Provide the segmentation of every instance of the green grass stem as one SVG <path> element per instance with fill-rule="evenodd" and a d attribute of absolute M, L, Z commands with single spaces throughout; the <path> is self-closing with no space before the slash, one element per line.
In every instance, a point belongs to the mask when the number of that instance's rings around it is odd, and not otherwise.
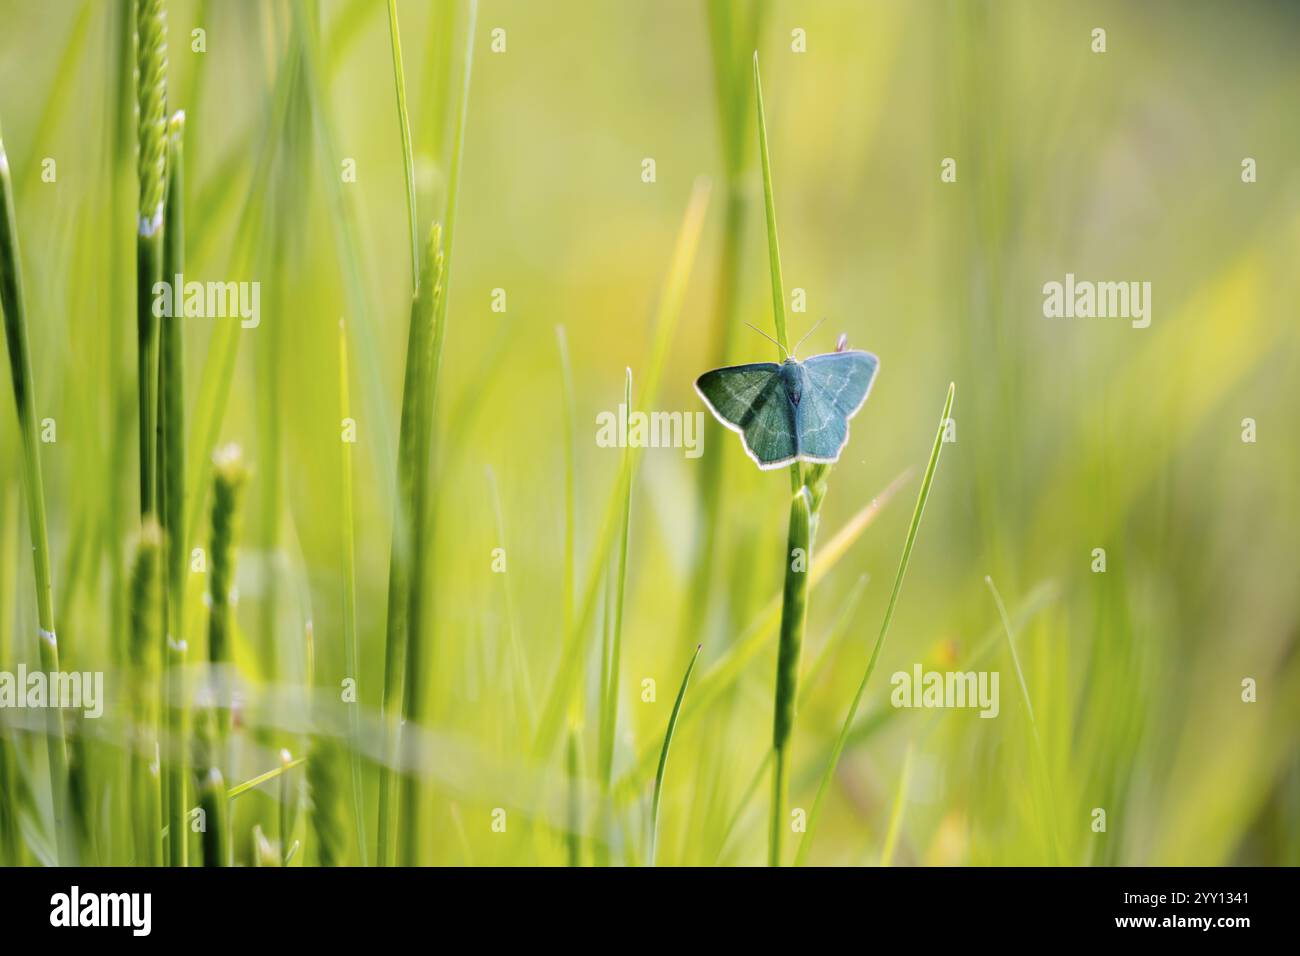
<path fill-rule="evenodd" d="M 637 448 L 624 458 L 607 503 L 579 609 L 569 630 L 534 743 L 535 755 L 552 754 L 564 725 L 564 719 L 578 684 L 591 633 L 602 582 L 618 533 L 620 509 L 627 482 L 624 471 L 635 471 L 642 449 Z M 696 180 L 679 232 L 653 324 L 654 332 L 648 368 L 637 403 L 640 408 L 653 408 L 667 353 L 677 327 L 687 283 L 697 250 L 710 192 L 708 180 Z"/>
<path fill-rule="evenodd" d="M 786 548 L 784 556 L 785 568 L 775 687 L 773 738 L 773 770 L 768 865 L 780 867 L 783 836 L 786 828 L 784 810 L 787 794 L 788 751 L 796 712 L 800 659 L 806 623 L 813 541 L 811 492 L 802 486 L 792 499 Z"/>
<path fill-rule="evenodd" d="M 403 164 L 406 189 L 407 216 L 410 235 L 410 260 L 412 291 L 414 295 L 419 278 L 419 242 L 413 154 L 406 94 L 405 74 L 403 66 L 396 0 L 388 0 L 387 9 L 395 92 L 402 146 Z"/>
<path fill-rule="evenodd" d="M 181 816 L 188 805 L 186 759 L 189 753 L 185 680 L 186 644 L 184 629 L 184 578 L 188 551 L 184 534 L 185 452 L 184 443 L 183 308 L 175 306 L 172 316 L 159 318 L 158 399 L 156 448 L 158 511 L 163 533 L 164 573 L 162 626 L 167 694 L 166 803 L 173 832 L 186 833 Z M 163 248 L 163 275 L 168 283 L 184 272 L 184 196 L 183 157 L 184 113 L 177 112 L 170 121 L 168 130 Z M 169 840 L 169 859 L 172 866 L 186 865 L 186 839 Z M 173 301 L 176 305 L 181 289 L 173 289 Z"/>
<path fill-rule="evenodd" d="M 11 175 L 7 155 L 0 132 L 0 261 L 0 309 L 3 315 L 13 391 L 22 448 L 23 484 L 26 496 L 33 557 L 41 669 L 48 673 L 59 671 L 59 648 L 55 630 L 50 552 L 38 437 L 35 388 L 28 334 L 28 324 Z M 46 708 L 46 732 L 54 831 L 58 845 L 58 860 L 62 863 L 73 863 L 74 850 L 66 820 L 69 795 L 67 745 L 62 711 L 56 707 Z"/>
<path fill-rule="evenodd" d="M 690 677 L 700 653 L 702 645 L 697 645 L 695 652 L 691 657 L 685 672 L 669 718 L 660 754 L 653 788 L 650 823 L 650 843 L 648 857 L 649 865 L 655 866 L 658 837 L 658 823 L 662 798 L 663 784 L 670 749 Z"/>
<path fill-rule="evenodd" d="M 354 682 L 354 688 L 359 688 L 361 679 L 357 626 L 356 568 L 356 540 L 354 490 L 353 443 L 341 441 L 341 523 L 343 552 L 342 623 L 346 676 Z M 348 704 L 349 752 L 352 804 L 359 858 L 362 866 L 368 866 L 369 851 L 365 823 L 365 809 L 361 759 L 360 698 Z M 347 324 L 341 319 L 339 325 L 339 371 L 340 421 L 351 417 Z"/>
<path fill-rule="evenodd" d="M 820 781 L 812 809 L 808 817 L 806 830 L 796 856 L 796 866 L 806 862 L 815 834 L 815 827 L 829 786 L 850 733 L 868 683 L 873 672 L 894 615 L 899 595 L 932 485 L 943 443 L 944 432 L 950 417 L 955 395 L 955 384 L 950 384 L 927 466 L 911 520 L 885 615 L 864 674 L 849 709 Z"/>

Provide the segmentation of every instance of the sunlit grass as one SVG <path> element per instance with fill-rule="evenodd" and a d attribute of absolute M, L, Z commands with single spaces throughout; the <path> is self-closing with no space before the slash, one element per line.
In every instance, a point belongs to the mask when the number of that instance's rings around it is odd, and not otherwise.
<path fill-rule="evenodd" d="M 1220 13 L 1191 11 L 1175 33 L 1152 31 L 1148 16 L 1111 12 L 1112 52 L 1093 56 L 1081 21 L 1061 4 L 970 7 L 720 2 L 628 7 L 575 0 L 560 22 L 542 4 L 494 3 L 472 28 L 470 4 L 294 0 L 256 5 L 168 0 L 165 73 L 135 43 L 136 3 L 0 1 L 0 111 L 5 133 L 4 357 L 0 395 L 0 668 L 103 670 L 109 703 L 103 717 L 0 708 L 0 863 L 375 864 L 380 806 L 389 806 L 384 860 L 452 865 L 761 865 L 771 853 L 774 665 L 779 654 L 790 493 L 783 475 L 760 475 L 712 421 L 699 460 L 674 449 L 597 448 L 591 421 L 622 402 L 643 411 L 697 411 L 690 383 L 702 368 L 770 357 L 742 322 L 794 338 L 818 322 L 881 355 L 884 369 L 818 514 L 797 682 L 786 682 L 785 855 L 811 865 L 1300 863 L 1295 566 L 1300 503 L 1288 413 L 1300 405 L 1293 327 L 1296 171 L 1290 14 L 1248 2 L 1233 25 L 1241 47 L 1222 48 Z M 443 225 L 436 402 L 419 416 L 430 443 L 405 463 L 425 484 L 423 504 L 402 500 L 401 414 L 419 237 Z M 262 283 L 261 327 L 210 317 L 152 321 L 149 280 L 169 246 L 188 279 Z M 1065 273 L 1154 282 L 1152 328 L 1041 317 L 1041 284 Z M 1002 671 L 1000 717 L 892 708 L 887 675 L 923 661 L 929 668 Z M 139 265 L 141 101 L 145 133 L 185 110 L 184 168 L 162 155 L 163 240 Z M 422 637 L 413 668 L 405 647 L 383 712 L 391 552 L 422 521 L 421 568 L 402 589 Z M 955 380 L 963 395 L 937 477 L 923 468 L 941 392 Z M 211 525 L 233 490 L 217 448 L 242 447 L 236 520 L 223 544 Z M 763 63 L 765 158 L 754 91 L 754 50 Z M 185 641 L 185 670 L 166 660 L 168 636 Z M 1259 159 L 1259 182 L 1240 181 L 1242 157 Z M 143 152 L 149 194 L 161 154 Z M 938 178 L 946 156 L 957 159 L 957 182 Z"/>

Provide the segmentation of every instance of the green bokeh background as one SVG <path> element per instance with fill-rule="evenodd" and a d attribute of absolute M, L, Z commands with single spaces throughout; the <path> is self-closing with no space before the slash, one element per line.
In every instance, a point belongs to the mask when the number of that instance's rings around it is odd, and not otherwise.
<path fill-rule="evenodd" d="M 891 633 L 820 825 L 813 863 L 877 864 L 894 813 L 900 815 L 894 864 L 1295 864 L 1300 862 L 1300 454 L 1296 431 L 1300 214 L 1299 9 L 1283 3 L 818 2 L 766 4 L 759 43 L 787 292 L 806 290 L 807 312 L 789 314 L 793 338 L 827 316 L 803 352 L 830 351 L 839 333 L 881 357 L 881 372 L 831 480 L 818 541 L 824 543 L 907 468 L 912 476 L 813 592 L 804 674 L 843 612 L 847 623 L 803 700 L 794 740 L 790 806 L 807 809 L 880 624 L 946 386 L 956 382 L 955 441 L 945 449 Z M 435 538 L 428 588 L 430 722 L 423 736 L 425 863 L 563 863 L 566 784 L 562 750 L 538 756 L 510 636 L 512 617 L 539 703 L 561 664 L 564 548 L 564 404 L 555 326 L 566 328 L 576 394 L 576 579 L 586 582 L 621 452 L 595 445 L 595 416 L 621 402 L 625 368 L 646 375 L 660 291 L 694 181 L 711 178 L 711 202 L 655 408 L 699 411 L 691 381 L 710 364 L 726 188 L 707 19 L 703 2 L 484 2 L 480 8 L 438 409 Z M 283 123 L 268 121 L 294 38 L 287 4 L 170 2 L 169 108 L 187 110 L 187 278 L 260 281 L 262 325 L 233 333 L 239 352 L 217 438 L 240 443 L 256 469 L 245 500 L 239 574 L 240 665 L 252 700 L 241 779 L 275 766 L 275 748 L 301 749 L 306 622 L 327 676 L 343 672 L 338 319 L 348 322 L 355 445 L 361 703 L 372 715 L 380 692 L 396 446 L 410 286 L 404 179 L 384 3 L 341 0 L 307 5 L 321 32 L 326 111 L 340 155 L 325 155 L 306 88 L 291 83 Z M 132 255 L 133 158 L 115 155 L 115 8 L 106 3 L 0 1 L 0 107 L 23 245 L 39 414 L 57 422 L 57 442 L 42 446 L 65 667 L 107 669 L 112 709 L 111 638 L 135 533 L 134 334 Z M 722 664 L 781 583 L 789 480 L 754 469 L 734 436 L 711 429 L 701 460 L 672 449 L 647 449 L 633 487 L 612 862 L 637 862 L 657 752 L 682 670 L 700 639 L 699 676 Z M 770 744 L 775 641 L 769 637 L 731 685 L 694 712 L 689 690 L 666 778 L 657 857 L 662 864 L 758 864 L 766 858 L 766 784 L 738 811 Z M 447 36 L 439 4 L 399 3 L 422 232 L 442 208 L 463 14 Z M 12 396 L 0 397 L 1 605 L 8 660 L 35 664 L 34 611 Z M 1001 672 L 1001 714 L 891 709 L 888 676 L 914 665 Z M 1080 279 L 1152 282 L 1152 323 L 1042 317 L 1042 286 L 1070 272 Z M 735 319 L 773 331 L 756 141 L 750 121 L 739 188 L 747 202 Z M 596 640 L 570 712 L 582 745 L 584 861 L 595 859 Z M 187 406 L 196 405 L 222 318 L 186 323 Z M 1041 769 L 986 574 L 1007 599 L 1045 759 Z M 719 535 L 707 603 L 690 606 L 700 526 L 712 519 Z M 33 829 L 41 829 L 41 754 L 30 735 L 11 729 L 32 786 Z M 721 505 L 705 516 L 696 490 L 703 461 L 723 458 Z M 358 173 L 341 191 L 354 227 L 349 248 L 329 196 L 346 156 Z M 274 817 L 275 787 L 241 799 L 238 827 Z M 728 359 L 770 360 L 771 345 L 739 326 Z M 103 768 L 126 732 L 110 711 L 95 738 Z M 490 830 L 495 807 L 511 814 L 506 835 Z M 957 182 L 939 181 L 944 157 L 957 159 Z M 206 28 L 206 54 L 189 50 L 194 27 Z M 1091 52 L 1093 27 L 1107 29 L 1107 52 Z M 506 548 L 508 573 L 491 573 L 495 547 Z M 57 160 L 57 182 L 41 182 L 42 158 Z M 1242 183 L 1244 157 L 1257 160 L 1258 182 Z M 1106 549 L 1106 573 L 1091 572 L 1093 548 Z M 1242 419 L 1257 421 L 1258 441 L 1242 442 Z M 1257 681 L 1257 702 L 1242 702 L 1242 679 Z M 506 30 L 506 52 L 491 52 L 492 29 Z M 807 53 L 792 52 L 792 30 L 806 30 Z M 1106 833 L 1093 832 L 1093 807 L 1107 811 Z M 353 263 L 364 309 L 346 284 Z"/>

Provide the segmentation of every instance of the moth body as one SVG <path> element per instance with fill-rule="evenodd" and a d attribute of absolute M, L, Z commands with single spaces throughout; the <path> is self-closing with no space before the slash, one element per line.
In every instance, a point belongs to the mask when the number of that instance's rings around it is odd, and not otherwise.
<path fill-rule="evenodd" d="M 804 388 L 805 372 L 802 365 L 796 359 L 788 358 L 782 363 L 780 372 L 783 386 L 792 405 L 799 406 Z"/>

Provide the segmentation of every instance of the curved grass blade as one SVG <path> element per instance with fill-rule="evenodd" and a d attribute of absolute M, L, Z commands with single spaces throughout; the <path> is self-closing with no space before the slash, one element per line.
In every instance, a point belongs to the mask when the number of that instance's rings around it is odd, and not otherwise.
<path fill-rule="evenodd" d="M 658 820 L 662 794 L 662 786 L 670 748 L 691 674 L 703 645 L 698 645 L 687 667 L 669 719 L 661 751 L 655 779 L 652 801 L 650 828 L 649 864 L 654 867 L 656 858 Z"/>
<path fill-rule="evenodd" d="M 734 643 L 730 644 L 698 681 L 695 707 L 684 717 L 688 722 L 695 715 L 705 712 L 708 706 L 732 687 L 777 630 L 782 598 L 776 593 L 751 621 Z M 900 473 L 888 486 L 855 514 L 819 552 L 818 561 L 811 566 L 809 590 L 814 591 L 910 477 L 911 468 Z M 646 747 L 640 754 L 631 772 L 620 778 L 620 789 L 634 784 L 637 775 L 647 772 L 656 755 L 653 747 Z"/>
<path fill-rule="evenodd" d="M 399 123 L 401 134 L 405 181 L 407 193 L 407 213 L 410 236 L 410 258 L 412 291 L 414 292 L 419 280 L 419 243 L 417 221 L 417 212 L 412 145 L 396 5 L 396 0 L 388 0 L 388 22 L 391 45 L 394 80 Z"/>
<path fill-rule="evenodd" d="M 913 753 L 914 747 L 910 741 L 905 751 L 898 787 L 896 792 L 882 851 L 880 864 L 883 868 L 890 866 L 897 843 L 905 808 L 906 800 L 910 782 Z"/>
<path fill-rule="evenodd" d="M 898 598 L 932 484 L 941 451 L 945 426 L 949 420 L 955 394 L 955 383 L 950 383 L 942 415 L 939 421 L 933 446 L 911 521 L 892 591 L 884 618 L 865 672 L 850 707 L 821 779 L 813 806 L 807 821 L 807 828 L 796 856 L 796 866 L 805 863 L 815 833 L 815 826 L 827 791 L 845 744 L 849 736 L 869 680 L 873 672 L 894 614 Z"/>
<path fill-rule="evenodd" d="M 343 638 L 346 673 L 356 684 L 360 685 L 360 670 L 356 614 L 356 548 L 352 442 L 341 442 L 341 475 L 343 554 Z M 353 811 L 359 857 L 362 866 L 367 866 L 369 851 L 365 828 L 365 813 L 361 761 L 361 735 L 359 707 L 354 703 L 348 706 L 350 742 L 349 750 Z M 341 421 L 350 417 L 349 370 L 346 323 L 340 318 L 339 329 L 339 388 Z"/>
<path fill-rule="evenodd" d="M 1036 773 L 1040 790 L 1039 800 L 1040 806 L 1045 805 L 1048 811 L 1057 806 L 1047 763 L 1031 701 L 1013 636 L 1012 626 L 1002 598 L 991 577 L 986 574 L 985 581 L 994 599 L 1016 673 L 1018 684 L 1029 720 L 1036 763 Z M 1049 834 L 1053 865 L 1059 865 L 1059 846 L 1055 827 L 1049 817 L 1046 824 Z"/>

